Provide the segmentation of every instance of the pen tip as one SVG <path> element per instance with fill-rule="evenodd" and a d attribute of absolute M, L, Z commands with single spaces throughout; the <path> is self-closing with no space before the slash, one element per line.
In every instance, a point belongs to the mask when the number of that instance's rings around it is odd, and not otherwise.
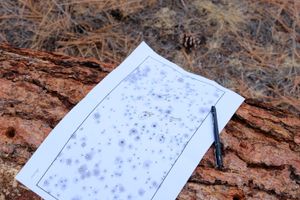
<path fill-rule="evenodd" d="M 211 111 L 215 111 L 216 110 L 215 106 L 212 106 L 211 109 Z"/>

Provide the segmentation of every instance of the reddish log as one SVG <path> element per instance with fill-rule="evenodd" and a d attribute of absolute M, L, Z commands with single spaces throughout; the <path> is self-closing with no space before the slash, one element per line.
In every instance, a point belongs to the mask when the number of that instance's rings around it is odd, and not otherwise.
<path fill-rule="evenodd" d="M 113 69 L 113 66 L 91 59 L 76 58 L 67 56 L 24 49 L 17 49 L 4 45 L 0 45 L 0 199 L 41 199 L 14 180 L 15 175 L 30 157 L 51 130 L 67 112 Z M 214 157 L 212 147 L 206 154 L 194 172 L 178 197 L 178 200 L 211 199 L 300 199 L 300 117 L 258 101 L 248 99 L 240 108 L 226 127 L 221 136 L 224 155 L 224 169 L 220 171 L 214 168 Z"/>

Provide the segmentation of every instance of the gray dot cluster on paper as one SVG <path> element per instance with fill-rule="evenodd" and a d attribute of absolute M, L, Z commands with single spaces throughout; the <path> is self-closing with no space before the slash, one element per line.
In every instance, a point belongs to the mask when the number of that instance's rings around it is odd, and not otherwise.
<path fill-rule="evenodd" d="M 38 184 L 42 189 L 57 199 L 62 200 L 83 200 L 90 199 L 95 200 L 118 199 L 122 200 L 139 199 L 151 199 L 159 187 L 193 135 L 209 112 L 211 106 L 215 104 L 222 95 L 222 91 L 213 86 L 183 74 L 168 66 L 149 57 L 119 84 L 95 109 L 74 133 Z"/>

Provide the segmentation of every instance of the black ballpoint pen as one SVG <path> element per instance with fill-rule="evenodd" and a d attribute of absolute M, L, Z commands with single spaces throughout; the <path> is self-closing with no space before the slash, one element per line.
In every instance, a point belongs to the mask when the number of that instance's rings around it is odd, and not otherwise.
<path fill-rule="evenodd" d="M 211 110 L 213 118 L 214 131 L 215 147 L 215 154 L 217 166 L 218 169 L 221 169 L 223 167 L 222 158 L 221 145 L 219 137 L 219 133 L 218 124 L 216 108 L 217 107 L 213 106 L 212 105 Z"/>

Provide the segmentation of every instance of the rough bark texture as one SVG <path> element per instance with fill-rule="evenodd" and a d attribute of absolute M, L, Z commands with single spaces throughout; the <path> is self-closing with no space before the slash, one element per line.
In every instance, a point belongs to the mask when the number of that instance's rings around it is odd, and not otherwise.
<path fill-rule="evenodd" d="M 50 131 L 73 106 L 88 93 L 88 91 L 112 70 L 113 66 L 106 65 L 98 61 L 71 57 L 23 49 L 16 49 L 0 44 L 0 199 L 41 199 L 14 180 L 15 175 L 30 157 Z M 210 148 L 194 172 L 178 197 L 178 200 L 211 199 L 300 199 L 300 121 L 299 116 L 293 115 L 256 100 L 246 100 L 223 131 L 221 138 L 223 144 L 224 160 L 224 170 L 220 171 L 214 168 L 214 159 L 213 148 Z"/>

